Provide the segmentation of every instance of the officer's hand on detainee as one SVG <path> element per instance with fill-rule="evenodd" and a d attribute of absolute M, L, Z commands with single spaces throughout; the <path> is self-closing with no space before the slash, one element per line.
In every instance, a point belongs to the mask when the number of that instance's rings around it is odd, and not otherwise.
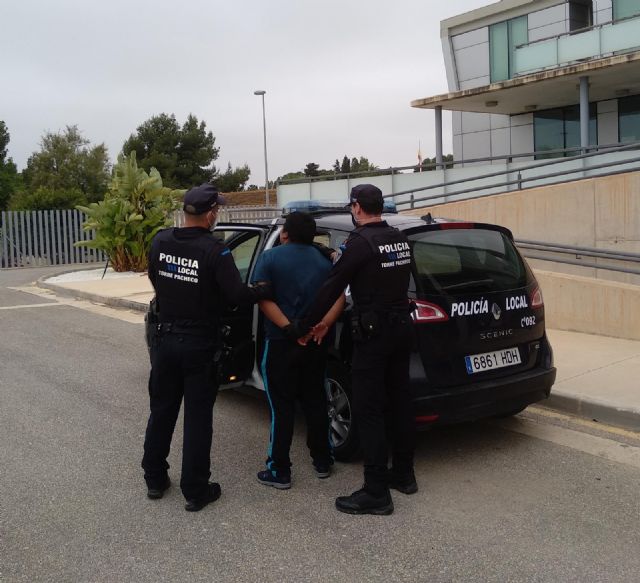
<path fill-rule="evenodd" d="M 253 290 L 255 297 L 255 301 L 266 300 L 274 300 L 273 288 L 270 282 L 261 281 L 248 285 Z"/>
<path fill-rule="evenodd" d="M 329 331 L 329 327 L 321 320 L 319 323 L 312 327 L 310 335 L 313 340 L 319 345 L 321 344 L 323 339 Z"/>
<path fill-rule="evenodd" d="M 294 321 L 281 328 L 282 331 L 287 339 L 294 341 L 297 341 L 307 335 L 305 330 L 302 330 L 300 327 L 299 322 Z"/>

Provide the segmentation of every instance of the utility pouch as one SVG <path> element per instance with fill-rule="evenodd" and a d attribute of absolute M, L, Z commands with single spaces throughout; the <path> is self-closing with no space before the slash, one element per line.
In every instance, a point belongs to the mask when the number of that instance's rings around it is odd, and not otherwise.
<path fill-rule="evenodd" d="M 158 333 L 157 326 L 160 322 L 157 298 L 154 296 L 150 302 L 149 307 L 144 317 L 145 323 L 145 333 L 147 348 L 151 347 L 152 340 Z"/>
<path fill-rule="evenodd" d="M 360 322 L 364 337 L 365 340 L 369 340 L 378 334 L 380 327 L 379 317 L 377 312 L 370 311 L 372 312 L 363 312 L 360 316 Z"/>
<path fill-rule="evenodd" d="M 350 319 L 350 327 L 352 340 L 356 342 L 360 342 L 364 340 L 364 336 L 361 324 L 359 315 L 352 313 Z"/>

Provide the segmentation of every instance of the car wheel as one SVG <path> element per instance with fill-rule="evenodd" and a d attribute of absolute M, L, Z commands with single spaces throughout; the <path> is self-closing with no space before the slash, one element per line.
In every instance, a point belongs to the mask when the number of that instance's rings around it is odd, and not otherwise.
<path fill-rule="evenodd" d="M 351 385 L 349 373 L 345 366 L 338 362 L 329 362 L 325 387 L 327 392 L 330 440 L 333 448 L 335 458 L 340 461 L 349 461 L 360 451 L 360 445 L 353 419 Z"/>

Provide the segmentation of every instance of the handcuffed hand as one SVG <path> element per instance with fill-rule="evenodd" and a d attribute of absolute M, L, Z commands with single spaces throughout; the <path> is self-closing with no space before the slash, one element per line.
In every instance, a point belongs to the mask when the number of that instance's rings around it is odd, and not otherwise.
<path fill-rule="evenodd" d="M 297 322 L 292 322 L 281 328 L 281 329 L 287 339 L 295 341 L 305 336 L 305 331 L 301 329 Z"/>
<path fill-rule="evenodd" d="M 324 322 L 321 321 L 312 327 L 310 334 L 314 341 L 319 345 L 321 344 L 323 339 L 328 332 L 329 328 Z"/>

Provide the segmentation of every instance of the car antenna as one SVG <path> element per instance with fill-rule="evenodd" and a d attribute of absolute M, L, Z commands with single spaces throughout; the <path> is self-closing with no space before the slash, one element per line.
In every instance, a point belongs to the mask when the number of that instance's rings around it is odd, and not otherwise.
<path fill-rule="evenodd" d="M 430 212 L 428 212 L 428 213 L 420 218 L 423 220 L 428 224 L 431 224 L 435 222 Z"/>

